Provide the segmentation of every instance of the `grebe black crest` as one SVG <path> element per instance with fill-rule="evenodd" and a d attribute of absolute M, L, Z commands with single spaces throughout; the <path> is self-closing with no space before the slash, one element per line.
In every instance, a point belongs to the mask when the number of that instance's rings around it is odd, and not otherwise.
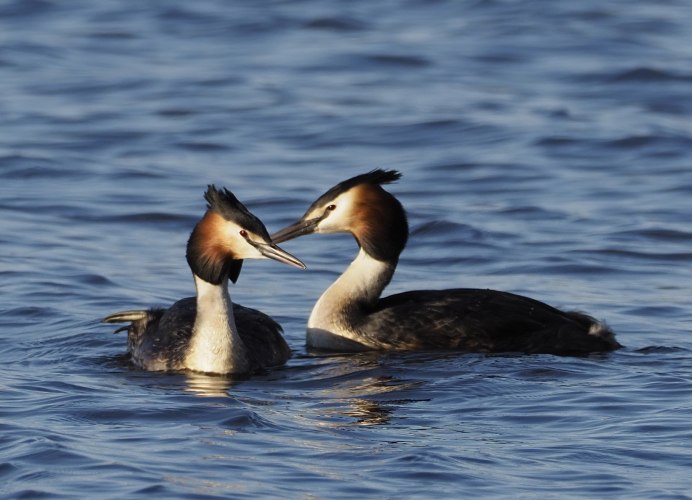
<path fill-rule="evenodd" d="M 306 268 L 302 262 L 273 243 L 264 225 L 227 189 L 219 190 L 211 184 L 206 191 L 207 211 L 194 228 L 188 241 L 186 256 L 195 281 L 196 296 L 179 300 L 167 309 L 156 309 L 123 311 L 108 316 L 102 321 L 111 323 L 130 322 L 130 324 L 115 331 L 128 331 L 128 350 L 135 365 L 146 370 L 165 371 L 189 370 L 221 374 L 240 374 L 283 364 L 290 356 L 290 350 L 282 336 L 280 325 L 263 312 L 231 303 L 227 281 L 237 282 L 243 259 L 272 259 L 295 267 Z"/>
<path fill-rule="evenodd" d="M 579 312 L 562 311 L 534 299 L 502 291 L 475 289 L 424 290 L 404 292 L 381 299 L 381 293 L 390 281 L 408 238 L 408 225 L 404 209 L 397 199 L 381 186 L 398 180 L 402 175 L 397 171 L 377 169 L 339 183 L 313 202 L 301 219 L 272 235 L 273 242 L 280 243 L 306 234 L 346 232 L 354 236 L 360 249 L 357 256 L 346 270 L 322 295 L 314 307 L 307 324 L 307 345 L 317 349 L 338 351 L 451 349 L 469 352 L 503 352 L 546 353 L 562 355 L 584 355 L 589 353 L 610 351 L 621 347 L 613 333 L 605 324 Z"/>

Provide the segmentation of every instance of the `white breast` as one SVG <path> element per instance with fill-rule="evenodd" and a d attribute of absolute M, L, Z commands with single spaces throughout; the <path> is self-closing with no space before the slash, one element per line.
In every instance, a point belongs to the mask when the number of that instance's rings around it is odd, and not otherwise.
<path fill-rule="evenodd" d="M 212 285 L 195 276 L 195 280 L 197 288 L 197 314 L 188 351 L 185 358 L 185 368 L 196 371 L 212 373 L 246 373 L 250 368 L 250 362 L 244 345 L 238 334 L 233 316 L 232 306 L 226 283 L 219 285 Z"/>
<path fill-rule="evenodd" d="M 367 345 L 367 340 L 362 338 L 351 326 L 353 318 L 347 316 L 352 313 L 347 306 L 355 300 L 363 300 L 369 302 L 375 302 L 391 278 L 394 268 L 389 264 L 375 259 L 362 250 L 341 276 L 324 292 L 315 305 L 308 321 L 307 330 L 307 345 L 316 348 L 354 351 L 360 345 Z"/>

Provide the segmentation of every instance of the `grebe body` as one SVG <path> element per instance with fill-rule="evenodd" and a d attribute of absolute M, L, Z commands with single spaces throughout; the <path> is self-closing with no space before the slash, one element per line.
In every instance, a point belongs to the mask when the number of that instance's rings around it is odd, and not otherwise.
<path fill-rule="evenodd" d="M 408 238 L 408 225 L 404 209 L 395 197 L 383 189 L 381 185 L 399 180 L 400 174 L 395 171 L 375 170 L 339 183 L 316 200 L 301 219 L 271 236 L 278 243 L 310 233 L 348 232 L 354 236 L 360 249 L 357 256 L 342 275 L 325 291 L 314 306 L 307 325 L 307 345 L 312 348 L 332 351 L 452 349 L 468 352 L 499 353 L 503 352 L 544 353 L 563 355 L 580 355 L 614 350 L 620 347 L 613 333 L 606 325 L 583 313 L 559 310 L 534 299 L 502 291 L 476 289 L 416 290 L 381 298 L 382 292 L 391 280 Z"/>

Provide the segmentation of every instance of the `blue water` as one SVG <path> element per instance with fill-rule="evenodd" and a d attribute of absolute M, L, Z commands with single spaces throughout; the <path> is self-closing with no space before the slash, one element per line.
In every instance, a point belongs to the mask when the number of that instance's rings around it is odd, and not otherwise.
<path fill-rule="evenodd" d="M 156 494 L 166 498 L 279 497 L 691 498 L 692 486 L 692 7 L 687 0 L 582 2 L 483 0 L 186 2 L 7 0 L 0 2 L 0 404 L 0 495 L 7 498 L 60 497 L 125 498 Z M 388 293 L 417 288 L 486 287 L 522 293 L 561 307 L 582 309 L 609 322 L 626 348 L 612 354 L 578 358 L 433 353 L 312 356 L 304 347 L 304 324 L 314 301 L 357 252 L 353 238 L 343 235 L 303 238 L 283 245 L 309 264 L 305 273 L 270 261 L 248 261 L 230 294 L 239 303 L 264 310 L 282 323 L 294 356 L 285 367 L 245 379 L 141 372 L 130 367 L 124 357 L 125 339 L 97 320 L 122 308 L 169 304 L 195 290 L 183 255 L 188 234 L 203 210 L 206 183 L 228 186 L 274 231 L 299 216 L 314 198 L 338 181 L 377 167 L 400 169 L 404 178 L 390 189 L 407 208 L 413 234 Z"/>

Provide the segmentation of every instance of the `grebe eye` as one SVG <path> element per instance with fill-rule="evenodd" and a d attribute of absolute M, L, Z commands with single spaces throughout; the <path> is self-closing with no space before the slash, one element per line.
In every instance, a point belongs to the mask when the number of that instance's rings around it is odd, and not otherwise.
<path fill-rule="evenodd" d="M 242 237 L 247 238 L 248 236 L 248 234 L 246 230 L 242 229 L 239 232 L 239 233 Z"/>
<path fill-rule="evenodd" d="M 336 205 L 334 204 L 332 204 L 328 206 L 325 208 L 329 211 L 332 211 L 336 209 Z"/>

